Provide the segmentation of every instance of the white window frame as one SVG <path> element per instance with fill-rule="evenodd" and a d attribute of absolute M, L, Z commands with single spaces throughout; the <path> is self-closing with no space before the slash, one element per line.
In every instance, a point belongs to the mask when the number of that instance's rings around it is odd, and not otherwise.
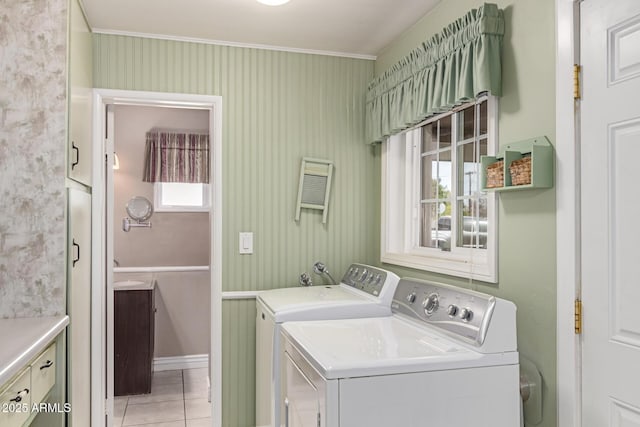
<path fill-rule="evenodd" d="M 382 158 L 381 262 L 422 270 L 494 283 L 498 282 L 498 267 L 497 263 L 498 245 L 497 232 L 498 228 L 497 197 L 493 191 L 482 195 L 487 197 L 487 249 L 457 247 L 455 237 L 457 230 L 456 212 L 458 199 L 457 155 L 458 151 L 457 130 L 452 117 L 452 141 L 451 145 L 452 163 L 452 193 L 451 250 L 447 251 L 437 248 L 419 247 L 420 195 L 420 128 L 426 124 L 443 118 L 487 99 L 487 155 L 493 155 L 497 152 L 498 114 L 497 97 L 482 95 L 475 100 L 455 108 L 450 111 L 430 118 L 411 129 L 391 137 L 383 143 Z"/>
<path fill-rule="evenodd" d="M 199 206 L 175 205 L 166 205 L 162 203 L 162 196 L 163 182 L 154 182 L 154 212 L 210 212 L 209 189 L 209 184 L 204 183 L 202 186 L 203 196 L 203 205 Z M 178 183 L 170 183 L 173 184 L 180 184 Z"/>

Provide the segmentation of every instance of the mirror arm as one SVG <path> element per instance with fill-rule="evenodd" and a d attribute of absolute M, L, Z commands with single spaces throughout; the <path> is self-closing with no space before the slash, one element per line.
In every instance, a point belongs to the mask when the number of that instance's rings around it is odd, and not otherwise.
<path fill-rule="evenodd" d="M 152 226 L 151 222 L 150 221 L 146 222 L 132 222 L 130 218 L 126 217 L 127 218 L 123 218 L 122 225 L 123 231 L 128 232 L 129 232 L 132 227 L 136 227 L 151 228 Z"/>

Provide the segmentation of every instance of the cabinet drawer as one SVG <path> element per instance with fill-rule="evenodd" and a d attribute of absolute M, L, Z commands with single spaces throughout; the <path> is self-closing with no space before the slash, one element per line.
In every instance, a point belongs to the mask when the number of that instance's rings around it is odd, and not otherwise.
<path fill-rule="evenodd" d="M 14 382 L 0 392 L 0 426 L 5 427 L 21 427 L 25 421 L 29 418 L 31 409 L 30 374 L 30 368 L 26 368 Z"/>
<path fill-rule="evenodd" d="M 55 343 L 47 348 L 31 365 L 31 383 L 32 389 L 31 398 L 34 403 L 41 403 L 45 397 L 55 384 L 56 376 L 56 347 Z"/>

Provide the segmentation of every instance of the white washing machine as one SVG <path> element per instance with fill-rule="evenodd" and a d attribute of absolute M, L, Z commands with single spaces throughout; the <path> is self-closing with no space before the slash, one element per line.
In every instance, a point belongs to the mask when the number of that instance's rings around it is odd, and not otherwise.
<path fill-rule="evenodd" d="M 520 423 L 519 367 L 516 336 L 516 308 L 513 303 L 484 294 L 450 286 L 402 278 L 399 283 L 392 304 L 393 316 L 374 318 L 285 323 L 282 327 L 282 346 L 283 362 L 281 377 L 282 427 L 445 427 L 518 427 Z"/>
<path fill-rule="evenodd" d="M 281 426 L 280 411 L 280 348 L 280 328 L 283 322 L 294 321 L 305 321 L 325 319 L 339 319 L 387 316 L 391 315 L 391 302 L 399 279 L 397 275 L 385 270 L 362 264 L 352 264 L 347 271 L 338 285 L 285 288 L 261 292 L 257 299 L 256 338 L 256 427 Z"/>

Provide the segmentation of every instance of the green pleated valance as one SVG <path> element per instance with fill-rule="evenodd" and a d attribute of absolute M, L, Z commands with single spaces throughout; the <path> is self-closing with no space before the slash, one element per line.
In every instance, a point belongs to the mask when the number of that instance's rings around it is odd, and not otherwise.
<path fill-rule="evenodd" d="M 472 10 L 415 49 L 411 53 L 369 84 L 366 102 L 367 143 L 380 142 L 386 137 L 406 129 L 434 114 L 449 110 L 456 105 L 472 99 L 482 92 L 488 92 L 497 96 L 501 96 L 501 55 L 504 26 L 503 11 L 494 4 L 485 4 L 479 8 Z"/>

